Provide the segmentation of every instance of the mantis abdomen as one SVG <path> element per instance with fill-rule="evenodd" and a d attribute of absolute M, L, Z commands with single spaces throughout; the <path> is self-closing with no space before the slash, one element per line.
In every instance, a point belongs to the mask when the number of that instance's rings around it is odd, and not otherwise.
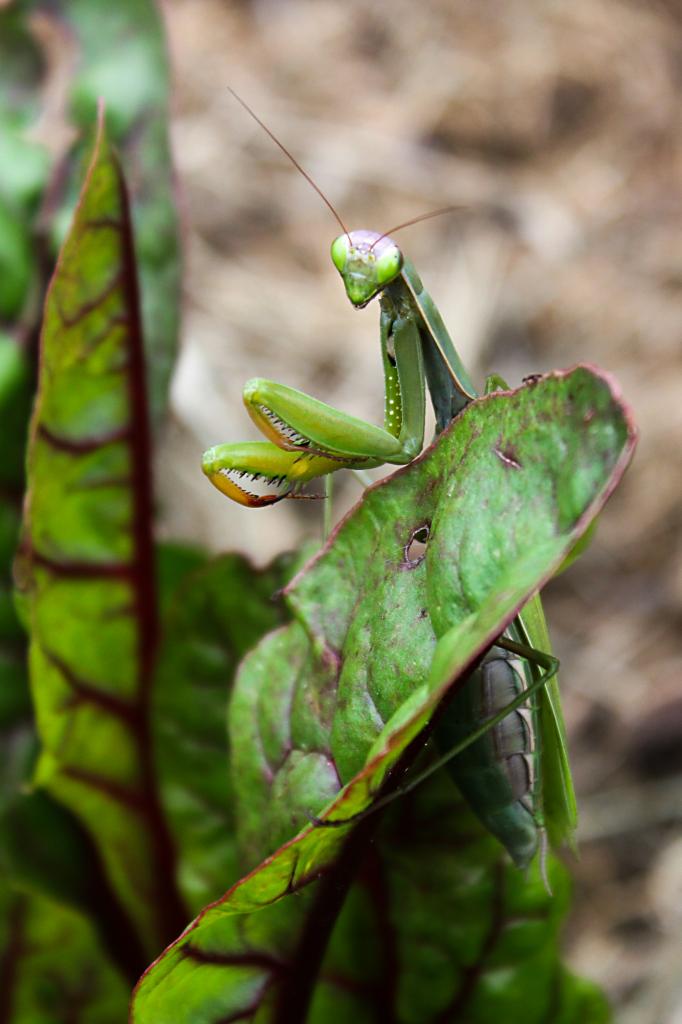
<path fill-rule="evenodd" d="M 472 809 L 489 831 L 501 841 L 519 867 L 524 868 L 529 864 L 538 847 L 538 810 L 536 798 L 538 743 L 536 713 L 533 708 L 521 707 L 511 713 L 448 763 L 448 771 Z M 439 725 L 437 735 L 439 746 L 445 750 L 457 746 L 476 728 L 492 718 L 528 687 L 527 664 L 499 647 L 493 647 L 452 700 Z"/>

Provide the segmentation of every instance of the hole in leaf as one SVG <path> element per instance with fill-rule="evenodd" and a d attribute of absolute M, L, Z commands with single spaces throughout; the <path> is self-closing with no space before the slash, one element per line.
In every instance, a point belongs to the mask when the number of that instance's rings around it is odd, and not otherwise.
<path fill-rule="evenodd" d="M 414 568 L 422 562 L 426 553 L 426 546 L 428 541 L 430 530 L 430 523 L 424 523 L 414 529 L 404 549 L 404 564 L 410 568 Z"/>

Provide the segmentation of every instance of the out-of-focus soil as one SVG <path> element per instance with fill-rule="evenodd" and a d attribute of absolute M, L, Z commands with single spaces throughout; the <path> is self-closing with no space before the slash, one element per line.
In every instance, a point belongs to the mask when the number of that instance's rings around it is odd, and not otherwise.
<path fill-rule="evenodd" d="M 379 423 L 383 407 L 376 308 L 353 312 L 327 254 L 337 227 L 323 203 L 228 93 L 228 84 L 244 96 L 320 184 L 349 224 L 382 230 L 426 210 L 454 203 L 468 211 L 416 226 L 401 236 L 478 381 L 494 369 L 515 383 L 525 374 L 589 360 L 613 372 L 634 409 L 642 435 L 633 466 L 603 515 L 598 535 L 584 559 L 545 591 L 549 620 L 563 667 L 563 689 L 581 810 L 580 859 L 574 866 L 577 905 L 567 935 L 567 955 L 576 969 L 602 982 L 626 1024 L 680 1024 L 682 1013 L 682 376 L 682 6 L 674 0 L 640 4 L 618 0 L 429 0 L 372 5 L 356 0 L 169 1 L 166 12 L 175 72 L 174 146 L 185 215 L 187 258 L 184 346 L 172 392 L 173 416 L 162 443 L 156 474 L 166 534 L 206 541 L 216 549 L 245 548 L 259 562 L 320 529 L 321 509 L 317 502 L 285 502 L 268 510 L 248 511 L 222 498 L 200 475 L 199 456 L 211 443 L 257 438 L 240 400 L 248 377 L 267 375 Z M 350 477 L 338 485 L 335 515 L 359 497 L 358 485 Z"/>

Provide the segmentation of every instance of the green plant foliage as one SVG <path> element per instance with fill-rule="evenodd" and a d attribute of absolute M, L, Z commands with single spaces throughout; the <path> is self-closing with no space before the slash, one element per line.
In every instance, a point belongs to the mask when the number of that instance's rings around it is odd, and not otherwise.
<path fill-rule="evenodd" d="M 6 1022 L 65 1021 L 80 1006 L 90 1014 L 89 1019 L 106 1021 L 126 1004 L 122 976 L 133 982 L 144 956 L 135 935 L 128 928 L 104 878 L 92 845 L 72 815 L 43 792 L 29 791 L 25 780 L 30 777 L 38 751 L 28 705 L 17 704 L 16 695 L 28 692 L 3 674 L 0 691 L 2 713 L 0 727 L 3 754 L 0 771 L 0 1017 Z M 86 985 L 79 978 L 79 970 L 90 976 Z"/>
<path fill-rule="evenodd" d="M 34 11 L 63 22 L 58 28 L 80 43 L 73 122 L 87 136 L 93 120 L 87 110 L 88 83 L 118 98 L 124 82 L 131 97 L 126 116 L 116 113 L 117 140 L 135 176 L 137 202 L 133 212 L 140 234 L 137 249 L 145 284 L 142 305 L 154 349 L 152 386 L 159 411 L 162 407 L 176 340 L 179 299 L 179 252 L 166 123 L 168 72 L 159 15 L 152 0 L 105 6 L 85 3 L 16 0 L 0 9 L 0 329 L 0 607 L 0 727 L 7 749 L 16 750 L 19 734 L 30 750 L 34 749 L 25 664 L 25 640 L 12 604 L 10 566 L 16 548 L 24 483 L 25 442 L 35 380 L 38 326 L 49 263 L 44 234 L 71 217 L 73 203 L 67 199 L 60 212 L 55 209 L 64 190 L 74 198 L 83 173 L 78 159 L 71 160 L 71 168 L 57 167 L 47 201 L 41 208 L 53 170 L 47 149 L 28 135 L 38 120 L 44 98 L 46 61 L 30 20 Z M 13 773 L 11 785 L 16 788 L 25 780 Z M 31 761 L 28 756 L 21 762 L 27 771 Z M 139 54 L 136 61 L 129 60 L 133 49 Z"/>
<path fill-rule="evenodd" d="M 31 634 L 30 667 L 42 751 L 36 779 L 79 816 L 96 840 L 113 884 L 151 954 L 157 950 L 173 921 L 181 925 L 185 912 L 176 900 L 165 827 L 154 792 L 147 720 L 154 654 L 158 638 L 154 587 L 149 452 L 142 347 L 133 249 L 127 200 L 119 168 L 101 129 L 72 228 L 62 250 L 46 305 L 41 347 L 41 368 L 28 457 L 29 490 L 21 567 Z"/>
<path fill-rule="evenodd" d="M 44 1024 L 86 1019 L 89 1024 L 119 1024 L 124 1020 L 128 996 L 125 981 L 108 961 L 89 922 L 77 913 L 51 900 L 33 894 L 4 891 L 0 893 L 0 969 L 3 984 L 0 990 L 0 1018 L 4 1021 Z"/>
<path fill-rule="evenodd" d="M 45 65 L 40 48 L 28 30 L 23 14 L 15 5 L 0 11 L 0 425 L 0 726 L 6 749 L 15 751 L 21 733 L 29 744 L 30 722 L 25 666 L 25 642 L 12 605 L 10 567 L 18 535 L 24 475 L 23 466 L 25 436 L 32 391 L 31 371 L 25 347 L 22 320 L 34 289 L 37 275 L 31 235 L 36 206 L 48 175 L 48 158 L 40 147 L 22 136 L 39 112 L 39 93 Z"/>
<path fill-rule="evenodd" d="M 281 558 L 261 572 L 239 555 L 226 555 L 201 566 L 187 577 L 175 589 L 163 621 L 164 641 L 156 674 L 153 722 L 157 765 L 163 803 L 178 854 L 178 878 L 184 899 L 195 913 L 209 900 L 217 898 L 237 875 L 233 786 L 230 782 L 226 719 L 226 703 L 236 666 L 249 649 L 268 631 L 283 621 L 282 601 L 274 598 L 291 576 L 294 566 L 290 557 Z"/>
<path fill-rule="evenodd" d="M 249 1011 L 260 1020 L 285 1021 L 310 993 L 310 978 L 354 872 L 361 869 L 377 817 L 331 829 L 304 824 L 311 813 L 342 822 L 368 807 L 393 767 L 389 786 L 398 782 L 423 748 L 421 735 L 438 703 L 562 561 L 595 516 L 627 465 L 634 445 L 634 431 L 607 378 L 582 367 L 506 394 L 494 394 L 472 404 L 423 457 L 371 490 L 338 529 L 325 549 L 286 591 L 297 622 L 266 637 L 241 665 L 231 709 L 232 764 L 241 854 L 247 868 L 267 858 L 203 913 L 141 980 L 133 1006 L 136 1024 L 225 1019 Z M 391 841 L 372 850 L 383 888 L 382 907 L 397 934 L 392 938 L 402 957 L 395 972 L 409 994 L 396 996 L 397 1020 L 428 1020 L 466 1005 L 467 1021 L 518 1020 L 605 1020 L 604 1004 L 591 988 L 571 983 L 559 965 L 554 939 L 564 903 L 549 898 L 537 873 L 528 881 L 501 860 L 499 845 L 479 829 L 440 782 L 438 811 L 429 810 L 430 786 L 388 817 L 399 824 Z M 335 1001 L 317 991 L 310 1020 L 375 1019 L 349 995 L 354 978 Z M 409 558 L 410 538 L 427 522 L 431 531 L 425 560 Z M 444 952 L 411 975 L 407 966 L 443 937 Z M 431 861 L 424 812 L 435 831 Z M 556 865 L 551 877 L 558 894 L 564 889 Z M 394 863 L 401 865 L 394 886 L 387 881 Z M 432 1017 L 423 1016 L 427 998 L 434 1000 Z M 429 996 L 434 973 L 443 989 Z M 410 884 L 419 895 L 410 910 Z M 371 961 L 363 957 L 362 970 L 372 972 Z M 438 863 L 448 870 L 438 884 Z M 333 939 L 327 957 L 339 956 Z M 434 882 L 433 901 L 424 895 Z"/>
<path fill-rule="evenodd" d="M 147 409 L 134 255 L 126 192 L 120 169 L 101 126 L 72 228 L 62 250 L 46 304 L 37 400 L 32 421 L 28 465 L 29 488 L 22 546 L 17 565 L 23 613 L 31 638 L 31 681 L 42 747 L 33 780 L 65 807 L 56 806 L 43 792 L 12 797 L 16 784 L 27 776 L 36 753 L 31 732 L 20 734 L 15 770 L 8 774 L 0 864 L 11 880 L 88 912 L 110 942 L 112 955 L 133 978 L 189 918 L 175 882 L 197 910 L 209 898 L 218 896 L 235 876 L 225 708 L 234 668 L 247 649 L 283 618 L 282 604 L 274 601 L 298 563 L 285 557 L 259 573 L 237 555 L 207 563 L 204 554 L 175 546 L 153 551 Z M 38 846 L 45 831 L 57 836 L 47 852 Z M 8 704 L 7 730 L 18 730 Z M 64 808 L 68 808 L 89 834 L 89 840 Z M 33 848 L 30 856 L 21 858 L 23 845 Z M 8 551 L 15 536 L 8 527 Z"/>
<path fill-rule="evenodd" d="M 4 847 L 8 837 L 6 814 L 17 797 L 17 793 L 31 769 L 36 753 L 36 747 L 27 677 L 25 635 L 17 616 L 12 594 L 9 568 L 16 548 L 20 526 L 20 497 L 22 489 L 23 468 L 20 463 L 22 448 L 15 445 L 17 426 L 24 421 L 28 411 L 29 388 L 25 360 L 13 339 L 0 335 L 0 489 L 0 745 L 2 749 L 0 768 L 0 875 L 4 873 L 6 857 Z M 0 885 L 5 881 L 0 877 Z"/>
<path fill-rule="evenodd" d="M 25 656 L 25 638 L 17 617 L 12 598 L 9 578 L 3 574 L 0 578 L 0 728 L 13 730 L 18 721 L 27 719 L 30 705 L 26 681 Z M 19 530 L 20 512 L 13 502 L 0 500 L 0 566 L 9 566 L 15 549 Z M 3 445 L 0 441 L 0 458 Z"/>
<path fill-rule="evenodd" d="M 78 47 L 70 98 L 71 121 L 87 134 L 100 96 L 107 100 L 84 185 L 46 300 L 37 398 L 31 426 L 26 511 L 17 566 L 20 622 L 5 579 L 0 580 L 0 735 L 6 752 L 0 771 L 0 1020 L 13 1024 L 123 1021 L 133 982 L 155 956 L 134 995 L 135 1024 L 213 1024 L 246 1018 L 264 1022 L 435 1024 L 439 1021 L 602 1024 L 609 1014 L 599 991 L 564 970 L 557 939 L 570 895 L 566 871 L 551 855 L 546 865 L 551 895 L 536 861 L 524 876 L 464 803 L 444 770 L 407 792 L 435 757 L 431 736 L 441 710 L 485 650 L 543 583 L 580 550 L 591 524 L 625 468 L 635 440 L 626 411 L 607 376 L 583 367 L 475 401 L 422 457 L 371 489 L 302 572 L 302 552 L 258 571 L 237 554 L 209 561 L 201 551 L 153 543 L 149 424 L 162 411 L 175 343 L 180 295 L 178 245 L 166 127 L 168 68 L 156 6 L 149 0 L 103 5 L 87 0 L 17 0 L 0 12 L 0 567 L 9 565 L 19 534 L 23 481 L 23 436 L 34 384 L 34 321 L 44 285 L 34 222 L 50 171 L 45 153 L 22 134 L 36 117 L 45 64 L 26 18 L 38 9 L 61 23 Z M 64 187 L 51 192 L 51 234 L 64 237 L 86 149 L 82 137 L 63 168 Z M 22 625 L 30 635 L 30 669 L 37 733 L 29 712 Z M 425 526 L 430 530 L 425 557 L 412 557 L 411 540 Z M 370 814 L 378 796 L 397 799 Z M 561 788 L 560 757 L 549 771 Z M 120 164 L 133 183 L 130 204 Z"/>
<path fill-rule="evenodd" d="M 176 343 L 178 323 L 180 258 L 167 130 L 168 70 L 160 19 L 153 0 L 133 0 L 125 4 L 100 5 L 76 0 L 16 0 L 0 10 L 0 277 L 0 517 L 17 521 L 23 488 L 24 449 L 34 381 L 37 329 L 46 281 L 45 228 L 63 238 L 83 173 L 80 158 L 72 159 L 69 173 L 59 168 L 39 228 L 35 219 L 52 173 L 47 149 L 26 134 L 40 114 L 47 65 L 39 43 L 30 26 L 30 16 L 36 11 L 62 22 L 59 30 L 75 37 L 81 49 L 73 88 L 73 124 L 88 136 L 98 95 L 106 97 L 111 105 L 117 140 L 135 182 L 133 216 L 138 233 L 136 242 L 140 276 L 143 280 L 142 307 L 150 352 L 151 381 L 156 413 L 162 410 Z M 12 550 L 0 563 L 0 601 L 4 609 Z M 0 626 L 0 671 L 8 658 Z M 63 190 L 69 195 L 57 210 Z"/>

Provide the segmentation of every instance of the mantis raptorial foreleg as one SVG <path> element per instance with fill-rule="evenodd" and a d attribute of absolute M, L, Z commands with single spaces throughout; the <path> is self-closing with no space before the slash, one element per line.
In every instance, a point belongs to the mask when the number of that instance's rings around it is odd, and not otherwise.
<path fill-rule="evenodd" d="M 270 505 L 288 496 L 307 482 L 340 468 L 335 460 L 326 459 L 304 451 L 287 451 L 269 442 L 248 443 L 216 445 L 203 454 L 203 471 L 220 491 L 237 502 L 252 508 Z"/>
<path fill-rule="evenodd" d="M 204 455 L 203 471 L 221 491 L 241 503 L 253 507 L 269 504 L 289 495 L 309 480 L 343 468 L 370 468 L 384 463 L 405 464 L 418 455 L 423 445 L 425 396 L 422 344 L 418 328 L 412 316 L 382 315 L 382 343 L 386 395 L 385 426 L 381 428 L 340 411 L 291 387 L 259 378 L 249 381 L 243 391 L 244 403 L 252 419 L 271 443 L 270 447 L 253 444 L 216 446 Z M 265 481 L 265 492 L 258 494 L 254 485 L 260 485 Z M 273 447 L 287 454 L 287 458 L 278 457 Z"/>
<path fill-rule="evenodd" d="M 394 353 L 386 374 L 386 387 L 389 392 L 391 374 L 395 373 L 398 383 L 393 389 L 398 397 L 387 399 L 387 427 L 382 428 L 354 417 L 288 386 L 261 379 L 251 380 L 244 388 L 243 397 L 248 412 L 263 434 L 280 447 L 290 451 L 306 450 L 321 456 L 336 457 L 340 461 L 370 460 L 378 464 L 389 462 L 400 464 L 410 462 L 422 449 L 424 426 L 424 390 L 422 357 L 420 339 L 414 323 L 408 320 L 401 320 L 394 324 L 391 339 Z"/>

